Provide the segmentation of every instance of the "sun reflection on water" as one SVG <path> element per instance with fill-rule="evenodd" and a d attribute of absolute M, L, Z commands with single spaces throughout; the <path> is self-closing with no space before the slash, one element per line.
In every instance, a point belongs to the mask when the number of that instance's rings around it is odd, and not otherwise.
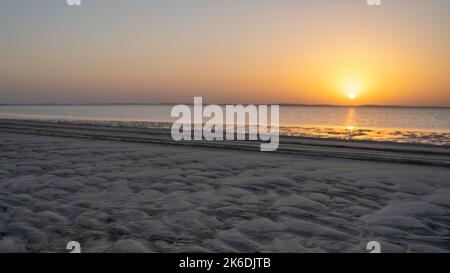
<path fill-rule="evenodd" d="M 345 124 L 347 132 L 347 136 L 350 140 L 353 136 L 353 133 L 356 128 L 356 121 L 355 123 L 356 117 L 356 111 L 354 107 L 348 109 L 345 121 Z"/>

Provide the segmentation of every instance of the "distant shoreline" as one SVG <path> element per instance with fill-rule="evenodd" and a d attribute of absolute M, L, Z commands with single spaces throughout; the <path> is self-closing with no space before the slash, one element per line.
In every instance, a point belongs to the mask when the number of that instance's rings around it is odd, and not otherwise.
<path fill-rule="evenodd" d="M 127 106 L 133 105 L 138 106 L 152 106 L 159 105 L 164 106 L 181 104 L 190 105 L 194 104 L 191 102 L 164 102 L 160 103 L 0 103 L 0 107 L 3 106 L 118 106 L 122 105 Z M 298 104 L 276 103 L 270 103 L 273 104 L 288 107 L 341 107 L 348 108 L 346 107 L 369 108 L 411 108 L 418 109 L 416 108 L 445 109 L 450 109 L 450 106 L 419 106 L 397 105 L 373 105 L 369 104 L 361 105 L 344 105 L 322 104 Z M 233 103 L 211 103 L 222 106 L 229 104 L 238 104 L 249 105 L 249 103 Z M 258 103 L 255 104 L 258 105 Z"/>

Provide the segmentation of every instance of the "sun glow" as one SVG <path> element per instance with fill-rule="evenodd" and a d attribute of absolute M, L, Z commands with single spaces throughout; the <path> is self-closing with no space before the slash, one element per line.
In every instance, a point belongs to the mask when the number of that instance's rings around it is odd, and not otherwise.
<path fill-rule="evenodd" d="M 344 84 L 342 88 L 346 95 L 349 100 L 356 100 L 360 92 L 363 88 L 361 83 L 357 81 L 353 80 L 352 81 L 348 81 L 348 82 Z"/>
<path fill-rule="evenodd" d="M 347 95 L 348 99 L 353 100 L 355 100 L 357 97 L 357 93 L 355 92 L 349 92 Z"/>

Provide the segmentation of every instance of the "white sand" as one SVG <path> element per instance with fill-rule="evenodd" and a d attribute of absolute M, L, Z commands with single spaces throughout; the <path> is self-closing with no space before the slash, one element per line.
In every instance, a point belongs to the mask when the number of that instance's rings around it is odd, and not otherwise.
<path fill-rule="evenodd" d="M 0 132 L 0 252 L 68 252 L 64 249 L 69 241 L 79 241 L 84 252 L 312 252 L 366 252 L 366 243 L 375 239 L 380 242 L 383 252 L 450 252 L 450 169 L 445 167 L 413 165 L 298 155 L 276 154 L 246 151 L 87 139 L 55 137 Z"/>

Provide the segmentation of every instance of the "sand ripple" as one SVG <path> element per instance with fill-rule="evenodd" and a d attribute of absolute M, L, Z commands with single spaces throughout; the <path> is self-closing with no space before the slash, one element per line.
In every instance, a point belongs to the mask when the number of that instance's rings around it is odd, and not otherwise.
<path fill-rule="evenodd" d="M 365 252 L 365 243 L 378 239 L 384 252 L 450 252 L 450 192 L 449 169 L 444 168 L 286 155 L 282 155 L 148 144 L 139 144 L 38 136 L 6 134 L 1 133 L 0 141 L 0 252 L 65 252 L 67 242 L 75 240 L 80 242 L 84 252 L 258 252 Z"/>

